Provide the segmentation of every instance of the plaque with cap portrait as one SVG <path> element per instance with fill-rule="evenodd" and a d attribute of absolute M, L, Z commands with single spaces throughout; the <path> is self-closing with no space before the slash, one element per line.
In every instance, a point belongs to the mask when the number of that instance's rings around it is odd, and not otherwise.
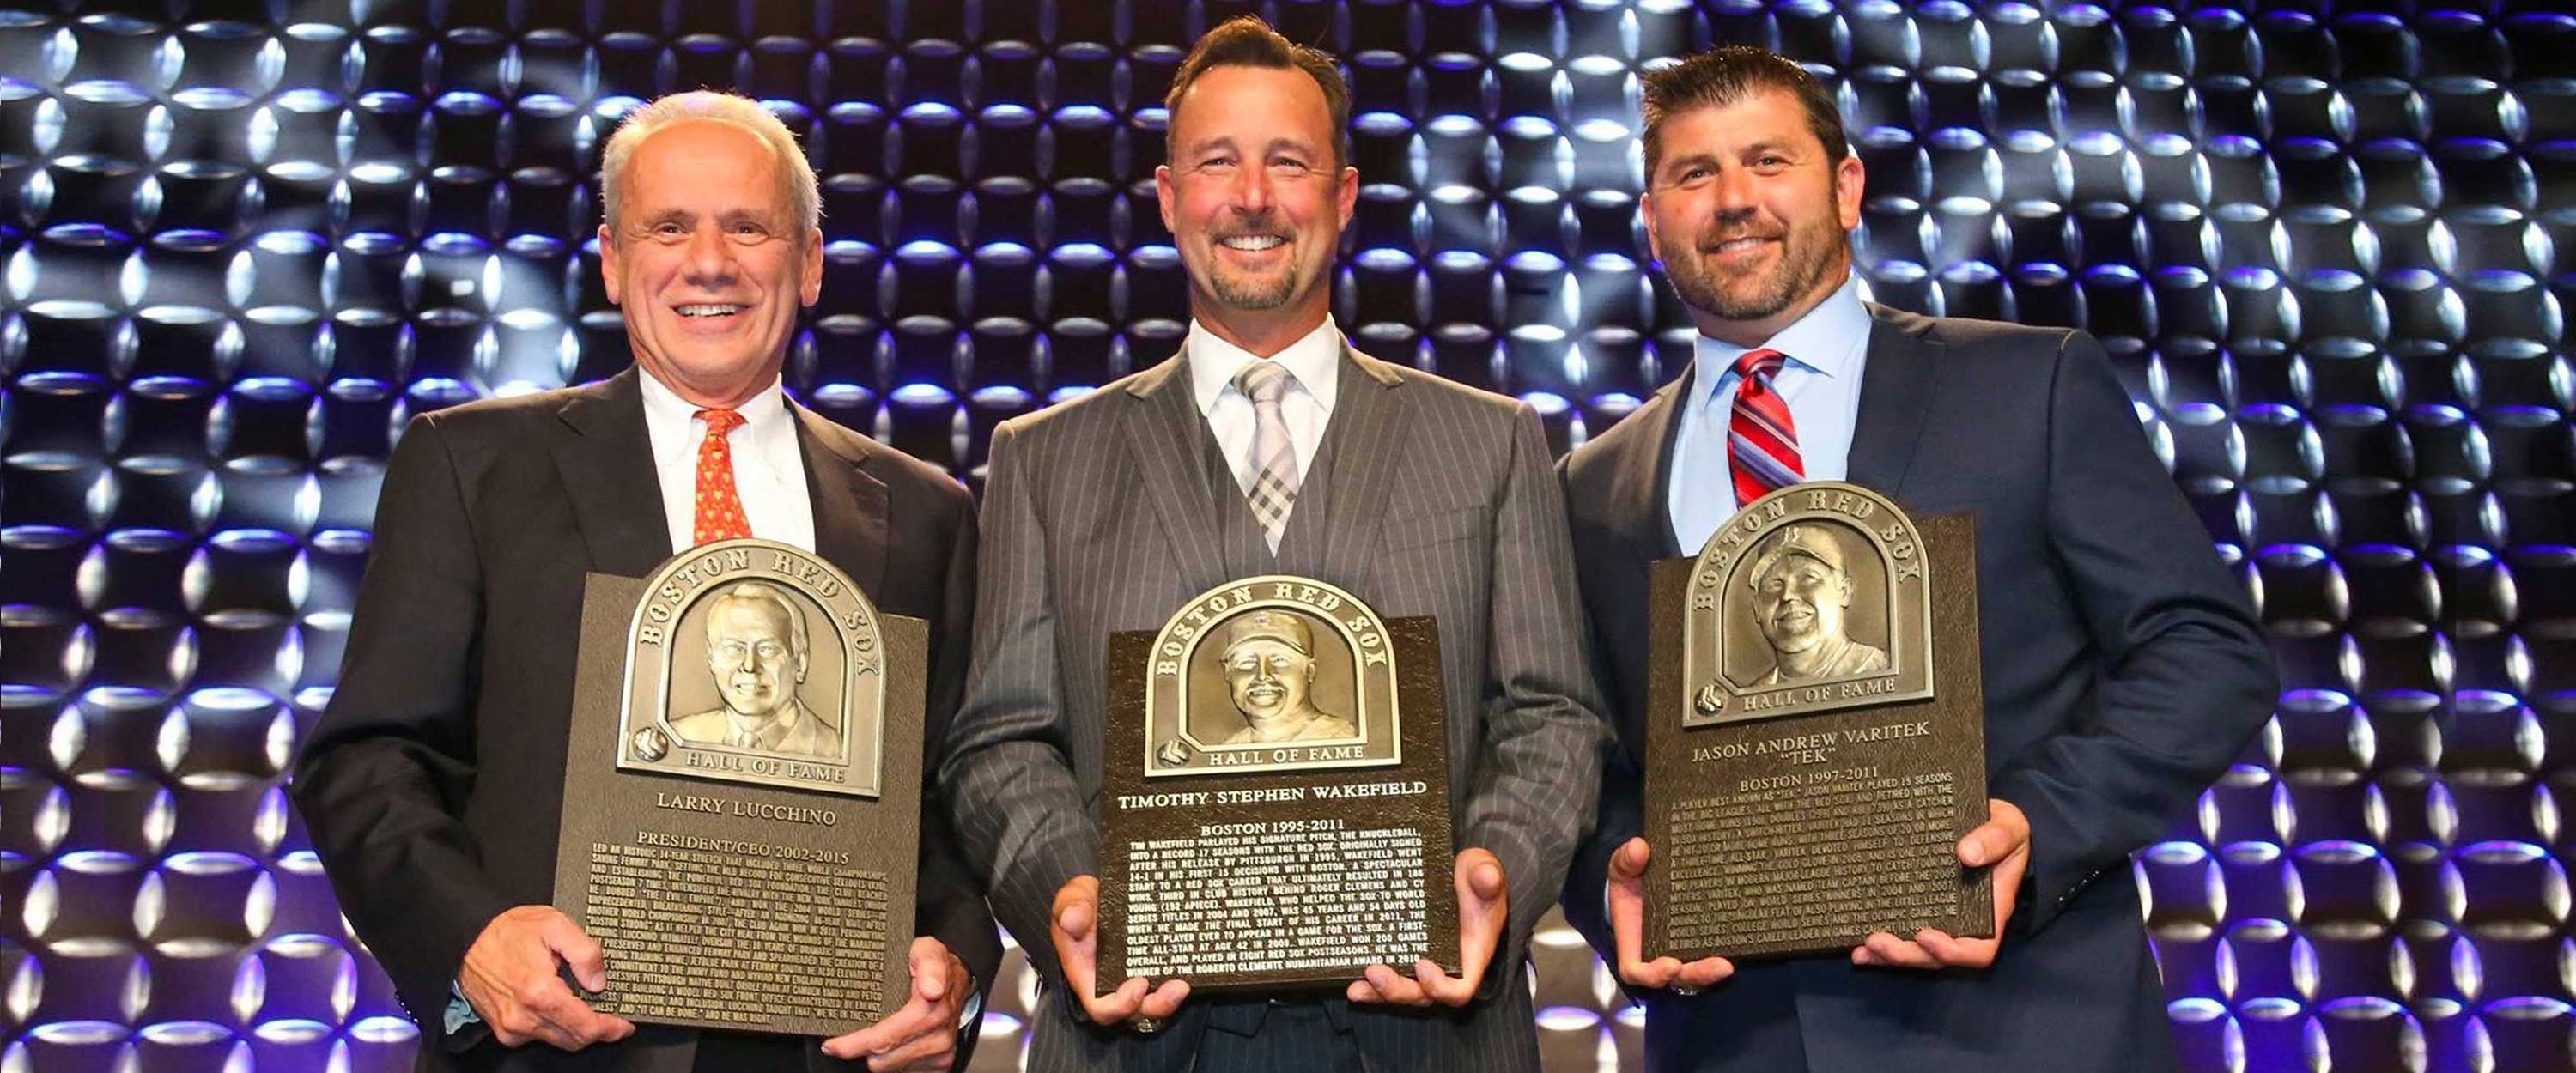
<path fill-rule="evenodd" d="M 1334 586 L 1306 578 L 1266 576 L 1239 580 L 1201 595 L 1175 613 L 1155 638 L 1147 695 L 1144 773 L 1148 778 L 1397 765 L 1402 762 L 1402 737 L 1394 655 L 1384 621 L 1356 597 Z"/>
<path fill-rule="evenodd" d="M 848 578 L 830 564 L 796 547 L 764 540 L 740 539 L 704 545 L 666 563 L 648 582 L 631 621 L 618 767 L 873 798 L 879 791 L 885 684 L 884 653 L 876 611 Z"/>
<path fill-rule="evenodd" d="M 1690 727 L 1920 700 L 1932 695 L 1932 632 L 1922 540 L 1912 520 L 1882 495 L 1856 485 L 1814 481 L 1752 503 L 1714 535 L 1691 566 L 1689 603 L 1684 622 L 1684 679 L 1692 694 L 1681 720 Z"/>

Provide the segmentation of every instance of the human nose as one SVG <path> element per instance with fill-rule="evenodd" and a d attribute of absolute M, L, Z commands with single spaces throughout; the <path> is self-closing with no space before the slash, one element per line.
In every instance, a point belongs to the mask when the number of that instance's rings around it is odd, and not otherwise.
<path fill-rule="evenodd" d="M 1231 189 L 1233 208 L 1246 215 L 1255 215 L 1268 211 L 1274 199 L 1272 181 L 1267 168 L 1258 166 L 1245 166 L 1237 169 L 1237 178 Z"/>
<path fill-rule="evenodd" d="M 1722 218 L 1749 215 L 1757 206 L 1755 178 L 1748 169 L 1736 167 L 1720 168 L 1711 183 L 1713 208 Z"/>
<path fill-rule="evenodd" d="M 702 226 L 693 232 L 687 244 L 683 269 L 688 282 L 699 285 L 721 285 L 732 281 L 736 267 L 733 247 L 724 237 L 720 227 Z"/>

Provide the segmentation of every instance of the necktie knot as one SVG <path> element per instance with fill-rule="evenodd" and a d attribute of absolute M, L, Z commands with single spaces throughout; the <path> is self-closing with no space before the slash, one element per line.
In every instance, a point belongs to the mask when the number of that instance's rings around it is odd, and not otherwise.
<path fill-rule="evenodd" d="M 742 426 L 747 420 L 735 409 L 718 407 L 698 410 L 695 415 L 706 423 L 709 436 L 720 438 L 728 435 L 733 430 Z"/>
<path fill-rule="evenodd" d="M 1787 356 L 1782 352 L 1766 347 L 1745 352 L 1735 361 L 1734 370 L 1743 380 L 1760 380 L 1766 383 L 1784 366 Z"/>
<path fill-rule="evenodd" d="M 1245 365 L 1235 376 L 1232 383 L 1256 405 L 1279 404 L 1293 375 L 1273 359 L 1257 359 Z"/>

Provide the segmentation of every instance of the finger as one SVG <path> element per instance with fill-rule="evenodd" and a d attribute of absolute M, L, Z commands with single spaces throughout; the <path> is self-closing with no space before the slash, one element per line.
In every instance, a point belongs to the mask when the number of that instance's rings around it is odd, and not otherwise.
<path fill-rule="evenodd" d="M 1647 842 L 1641 837 L 1632 837 L 1620 846 L 1610 859 L 1609 868 L 1610 877 L 1615 881 L 1641 879 L 1649 866 L 1651 854 Z"/>
<path fill-rule="evenodd" d="M 1508 915 L 1508 890 L 1499 860 L 1489 850 L 1471 848 L 1458 854 L 1456 883 L 1459 900 L 1461 979 L 1480 983 L 1486 973 Z"/>
<path fill-rule="evenodd" d="M 1667 956 L 1644 962 L 1629 960 L 1622 963 L 1621 974 L 1623 981 L 1631 985 L 1650 989 L 1668 987 L 1676 975 L 1682 971 L 1684 965 L 1675 958 Z"/>
<path fill-rule="evenodd" d="M 1489 850 L 1471 849 L 1460 854 L 1459 871 L 1464 874 L 1466 890 L 1461 893 L 1470 893 L 1480 902 L 1499 903 L 1506 895 L 1504 876 L 1499 860 Z"/>
<path fill-rule="evenodd" d="M 950 1069 L 956 1053 L 956 1031 L 952 1028 L 945 1031 L 933 1032 L 914 1039 L 882 1055 L 868 1057 L 867 1068 L 873 1073 L 923 1073 L 929 1071 Z"/>
<path fill-rule="evenodd" d="M 1463 978 L 1452 978 L 1435 962 L 1425 959 L 1417 961 L 1415 976 L 1431 1001 L 1450 1006 L 1462 1006 L 1474 998 L 1476 989 L 1473 983 Z"/>
<path fill-rule="evenodd" d="M 846 1050 L 833 1056 L 846 1059 L 887 1052 L 924 1033 L 936 1028 L 935 1008 L 915 997 L 898 1010 L 875 1023 L 829 1042 L 847 1041 Z M 832 1050 L 827 1042 L 826 1051 Z"/>
<path fill-rule="evenodd" d="M 1095 997 L 1080 992 L 1086 1011 L 1096 1023 L 1105 1026 L 1121 1025 L 1136 1016 L 1150 990 L 1146 982 L 1139 978 L 1130 978 L 1108 995 Z"/>
<path fill-rule="evenodd" d="M 569 966 L 584 990 L 596 993 L 606 988 L 603 948 L 567 917 L 555 914 L 548 917 L 538 931 L 539 939 Z"/>
<path fill-rule="evenodd" d="M 1866 946 L 1880 964 L 1904 968 L 1925 969 L 1939 969 L 1942 965 L 1918 945 L 1885 932 L 1879 932 L 1867 937 Z"/>
<path fill-rule="evenodd" d="M 546 1024 L 559 1029 L 575 1042 L 568 1048 L 576 1050 L 591 1043 L 621 1039 L 633 1032 L 633 1025 L 623 1019 L 597 1013 L 556 979 L 549 978 L 557 994 L 529 1006 L 530 1011 Z"/>
<path fill-rule="evenodd" d="M 1916 936 L 1916 943 L 1942 964 L 1950 966 L 1981 968 L 1991 966 L 1999 945 L 1992 940 L 1968 939 L 1957 938 L 1937 929 L 1925 929 Z"/>
<path fill-rule="evenodd" d="M 1384 1003 L 1385 999 L 1367 979 L 1353 980 L 1346 988 L 1346 998 L 1353 1003 Z"/>
<path fill-rule="evenodd" d="M 1382 964 L 1372 964 L 1365 971 L 1366 980 L 1378 993 L 1379 1001 L 1395 1005 L 1426 1006 L 1430 1004 L 1430 999 L 1417 982 L 1402 976 L 1390 967 Z"/>
<path fill-rule="evenodd" d="M 1189 985 L 1179 978 L 1165 981 L 1143 997 L 1138 1006 L 1138 1012 L 1144 1016 L 1158 1020 L 1166 1020 L 1175 1016 L 1189 992 Z"/>
<path fill-rule="evenodd" d="M 1682 983 L 1699 988 L 1714 986 L 1730 977 L 1735 969 L 1728 959 L 1711 957 L 1677 966 L 1676 973 Z"/>
<path fill-rule="evenodd" d="M 2012 852 L 2016 839 L 2013 833 L 2001 824 L 1989 821 L 1974 828 L 1958 842 L 1957 855 L 1962 864 L 1971 868 L 1985 867 L 1999 862 Z"/>
<path fill-rule="evenodd" d="M 922 936 L 914 940 L 908 953 L 914 995 L 934 1003 L 944 999 L 947 989 L 948 963 L 951 959 L 943 943 L 934 937 Z"/>

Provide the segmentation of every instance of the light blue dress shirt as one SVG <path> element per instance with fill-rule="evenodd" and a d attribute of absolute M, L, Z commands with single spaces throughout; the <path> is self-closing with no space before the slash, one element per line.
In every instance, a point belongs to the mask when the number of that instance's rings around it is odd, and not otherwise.
<path fill-rule="evenodd" d="M 1863 369 L 1873 321 L 1861 298 L 1859 278 L 1854 274 L 1823 302 L 1763 344 L 1787 356 L 1772 385 L 1789 407 L 1806 480 L 1844 480 L 1858 410 Z M 1728 449 L 1728 428 L 1738 381 L 1733 365 L 1749 349 L 1701 335 L 1697 340 L 1690 397 L 1681 399 L 1670 484 L 1666 491 L 1669 520 L 1681 552 L 1694 556 L 1736 510 Z"/>

